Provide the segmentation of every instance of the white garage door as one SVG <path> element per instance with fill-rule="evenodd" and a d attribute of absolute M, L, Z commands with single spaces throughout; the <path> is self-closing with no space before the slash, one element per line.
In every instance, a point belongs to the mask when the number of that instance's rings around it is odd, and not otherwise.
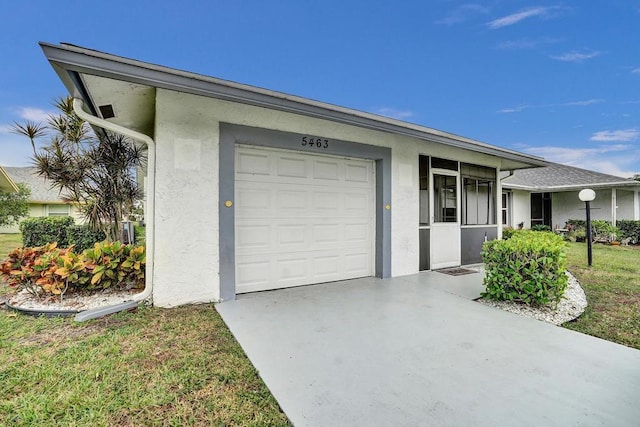
<path fill-rule="evenodd" d="M 357 160 L 280 150 L 241 146 L 236 149 L 235 199 L 236 292 L 240 293 L 326 282 L 374 275 L 375 215 L 375 170 L 373 161 Z"/>

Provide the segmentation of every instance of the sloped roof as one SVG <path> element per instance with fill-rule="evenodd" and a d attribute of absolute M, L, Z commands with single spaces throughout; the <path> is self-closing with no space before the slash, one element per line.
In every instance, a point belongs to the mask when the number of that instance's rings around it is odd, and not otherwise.
<path fill-rule="evenodd" d="M 597 187 L 640 186 L 640 182 L 625 178 L 556 163 L 553 163 L 548 166 L 539 168 L 522 169 L 514 171 L 512 175 L 503 179 L 502 183 L 503 187 L 531 190 L 543 191 L 557 191 L 574 188 Z"/>
<path fill-rule="evenodd" d="M 464 149 L 498 158 L 501 163 L 500 168 L 506 170 L 547 165 L 546 161 L 539 157 L 488 144 L 450 133 L 390 118 L 292 95 L 139 61 L 65 43 L 58 46 L 41 42 L 41 46 L 47 58 L 73 97 L 82 99 L 92 114 L 98 116 L 99 105 L 112 105 L 116 102 L 122 111 L 107 120 L 144 133 L 146 129 L 153 128 L 153 123 L 147 123 L 143 120 L 154 120 L 155 102 L 153 91 L 158 88 L 260 107 L 399 135 L 407 136 L 430 142 Z M 148 109 L 150 114 L 141 114 L 140 109 Z M 131 90 L 129 83 L 135 84 L 135 90 Z M 130 119 L 139 116 L 138 120 Z"/>
<path fill-rule="evenodd" d="M 64 203 L 57 189 L 53 189 L 51 183 L 45 179 L 37 175 L 37 169 L 34 167 L 10 167 L 4 166 L 2 167 L 13 182 L 26 184 L 31 190 L 30 202 L 53 203 Z"/>

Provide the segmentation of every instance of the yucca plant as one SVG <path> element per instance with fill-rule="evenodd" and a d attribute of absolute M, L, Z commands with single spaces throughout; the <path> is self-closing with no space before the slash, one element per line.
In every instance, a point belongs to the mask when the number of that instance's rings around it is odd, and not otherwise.
<path fill-rule="evenodd" d="M 104 231 L 108 240 L 115 241 L 119 239 L 122 219 L 128 216 L 136 201 L 142 198 L 134 172 L 144 166 L 145 154 L 142 148 L 121 135 L 102 130 L 94 132 L 88 124 L 77 116 L 73 110 L 73 98 L 67 97 L 56 100 L 54 105 L 60 113 L 50 116 L 46 126 L 27 121 L 24 125 L 14 124 L 12 128 L 15 132 L 27 136 L 30 140 L 34 151 L 33 160 L 39 175 L 51 181 L 54 187 L 59 190 L 63 200 L 76 205 L 84 215 L 88 225 L 94 230 Z M 36 150 L 35 139 L 48 135 L 46 131 L 51 131 L 50 140 L 40 150 Z"/>

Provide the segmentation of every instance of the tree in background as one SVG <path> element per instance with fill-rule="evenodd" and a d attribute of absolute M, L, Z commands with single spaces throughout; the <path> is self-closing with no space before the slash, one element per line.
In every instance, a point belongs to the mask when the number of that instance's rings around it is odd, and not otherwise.
<path fill-rule="evenodd" d="M 18 191 L 16 192 L 11 192 L 0 189 L 0 227 L 13 225 L 18 223 L 19 219 L 28 215 L 29 211 L 29 207 L 28 202 L 30 194 L 29 188 L 21 183 L 17 183 Z"/>
<path fill-rule="evenodd" d="M 73 109 L 73 97 L 58 98 L 54 103 L 58 113 L 50 116 L 47 125 L 26 122 L 24 126 L 14 122 L 11 131 L 24 135 L 30 139 L 34 151 L 33 160 L 39 175 L 51 181 L 54 188 L 59 190 L 63 200 L 73 203 L 83 213 L 91 229 L 104 231 L 109 240 L 119 240 L 122 220 L 128 216 L 136 201 L 140 200 L 142 195 L 135 178 L 135 171 L 144 165 L 145 157 L 143 150 L 124 136 L 99 129 L 94 132 L 88 124 L 76 115 Z M 49 141 L 37 151 L 34 140 L 44 135 L 43 129 L 48 131 Z"/>

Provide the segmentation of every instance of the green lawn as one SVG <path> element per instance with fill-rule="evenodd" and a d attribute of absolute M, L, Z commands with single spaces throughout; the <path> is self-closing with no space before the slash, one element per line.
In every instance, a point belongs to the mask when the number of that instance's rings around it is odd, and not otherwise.
<path fill-rule="evenodd" d="M 212 305 L 197 305 L 171 309 L 145 308 L 129 313 L 123 313 L 84 323 L 76 323 L 71 319 L 36 319 L 0 309 L 0 425 L 289 425 L 288 421 Z M 564 327 L 640 349 L 640 248 L 594 246 L 594 267 L 586 268 L 586 244 L 575 243 L 568 247 L 568 269 L 578 278 L 586 292 L 589 304 L 584 316 Z M 6 253 L 20 244 L 19 235 L 0 235 L 0 253 Z M 0 297 L 8 288 L 0 283 Z"/>
<path fill-rule="evenodd" d="M 84 323 L 75 323 L 72 318 L 60 319 L 33 318 L 9 311 L 3 306 L 0 310 L 0 425 L 24 426 L 43 425 L 111 425 L 118 426 L 157 425 L 284 426 L 290 424 L 252 365 L 212 305 L 197 305 L 171 309 L 143 308 L 135 312 L 123 313 Z M 0 235 L 0 258 L 16 247 L 21 246 L 20 235 Z M 0 282 L 0 299 L 13 290 Z"/>
<path fill-rule="evenodd" d="M 21 234 L 17 233 L 18 234 L 0 234 L 0 258 L 4 259 L 7 254 L 14 249 L 22 246 Z"/>
<path fill-rule="evenodd" d="M 583 243 L 571 243 L 568 252 L 568 270 L 574 274 L 585 291 L 589 304 L 584 314 L 577 321 L 566 323 L 564 327 L 638 349 L 640 349 L 640 247 L 609 246 L 600 244 L 593 245 L 593 267 L 587 267 L 587 245 Z"/>
<path fill-rule="evenodd" d="M 258 426 L 289 425 L 287 419 L 212 305 L 199 305 L 170 309 L 146 308 L 134 313 L 123 313 L 85 323 L 76 323 L 71 319 L 38 319 L 0 310 L 0 425 L 24 426 L 45 425 L 169 425 L 253 425 Z"/>

